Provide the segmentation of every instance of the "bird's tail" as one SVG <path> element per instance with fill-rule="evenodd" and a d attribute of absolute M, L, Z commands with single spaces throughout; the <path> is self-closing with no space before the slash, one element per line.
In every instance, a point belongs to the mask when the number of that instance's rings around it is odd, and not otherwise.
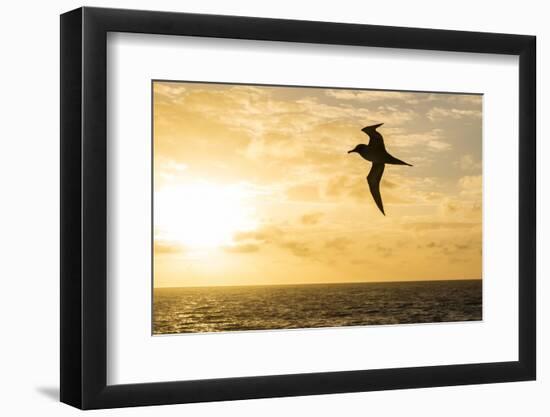
<path fill-rule="evenodd" d="M 401 165 L 412 166 L 414 166 L 410 164 L 396 158 L 390 155 L 385 163 L 388 164 Z"/>

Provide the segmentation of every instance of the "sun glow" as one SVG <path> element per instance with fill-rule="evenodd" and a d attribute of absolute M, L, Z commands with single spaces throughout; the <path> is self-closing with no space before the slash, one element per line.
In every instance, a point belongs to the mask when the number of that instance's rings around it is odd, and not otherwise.
<path fill-rule="evenodd" d="M 233 237 L 237 232 L 257 229 L 257 223 L 254 217 L 254 211 L 250 203 L 251 193 L 244 184 L 222 185 L 204 182 L 194 182 L 185 184 L 166 186 L 155 192 L 155 205 L 154 210 L 156 233 L 156 238 L 180 244 L 189 249 L 202 249 L 222 247 L 233 243 Z"/>

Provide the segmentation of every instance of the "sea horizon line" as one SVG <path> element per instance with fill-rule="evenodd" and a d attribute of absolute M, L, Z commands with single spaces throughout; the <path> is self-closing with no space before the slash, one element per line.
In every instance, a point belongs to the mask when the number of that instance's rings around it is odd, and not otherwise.
<path fill-rule="evenodd" d="M 206 288 L 213 287 L 211 288 L 228 287 L 272 287 L 295 286 L 336 285 L 365 284 L 378 284 L 401 283 L 435 282 L 462 281 L 482 281 L 484 278 L 452 278 L 450 279 L 437 279 L 429 280 L 431 279 L 415 280 L 399 280 L 377 281 L 355 281 L 333 282 L 294 283 L 290 284 L 286 283 L 282 284 L 238 284 L 216 285 L 199 285 L 177 286 L 163 286 L 157 287 L 153 286 L 153 290 L 170 289 L 193 288 Z"/>

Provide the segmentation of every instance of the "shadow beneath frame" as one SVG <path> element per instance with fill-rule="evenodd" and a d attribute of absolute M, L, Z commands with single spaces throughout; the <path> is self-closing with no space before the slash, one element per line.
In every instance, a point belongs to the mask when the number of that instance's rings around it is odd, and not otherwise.
<path fill-rule="evenodd" d="M 51 400 L 55 401 L 59 401 L 60 393 L 59 387 L 55 386 L 45 386 L 43 387 L 36 387 L 36 391 Z"/>

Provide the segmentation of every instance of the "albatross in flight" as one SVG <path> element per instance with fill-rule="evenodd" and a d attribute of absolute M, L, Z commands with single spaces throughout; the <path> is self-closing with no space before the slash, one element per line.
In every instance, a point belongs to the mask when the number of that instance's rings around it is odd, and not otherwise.
<path fill-rule="evenodd" d="M 383 204 L 380 192 L 380 183 L 384 170 L 386 164 L 404 165 L 413 166 L 394 157 L 386 151 L 382 135 L 375 130 L 384 124 L 383 123 L 365 127 L 361 130 L 370 137 L 369 145 L 359 144 L 347 154 L 356 152 L 366 160 L 372 162 L 372 167 L 367 177 L 367 181 L 374 200 L 381 212 L 385 215 Z"/>

